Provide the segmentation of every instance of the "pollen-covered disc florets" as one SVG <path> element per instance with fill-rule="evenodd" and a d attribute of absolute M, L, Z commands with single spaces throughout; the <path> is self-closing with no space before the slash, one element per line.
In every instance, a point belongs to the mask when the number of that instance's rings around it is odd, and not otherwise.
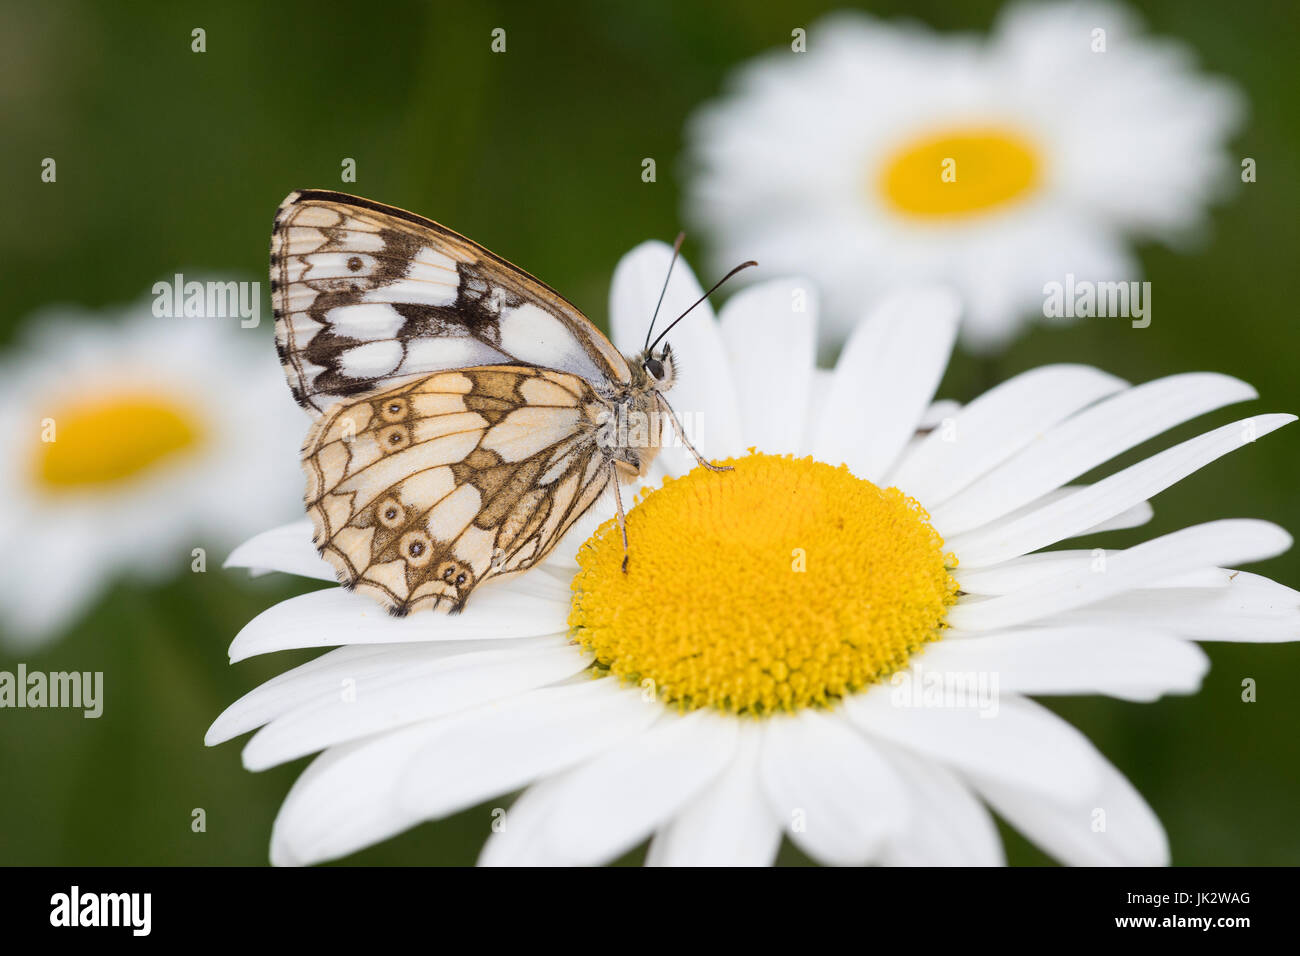
<path fill-rule="evenodd" d="M 598 669 L 652 690 L 659 699 L 683 709 L 708 708 L 753 715 L 833 704 L 837 699 L 893 674 L 924 644 L 938 638 L 958 587 L 949 570 L 955 563 L 918 503 L 897 489 L 881 489 L 848 471 L 806 458 L 753 454 L 725 462 L 735 470 L 716 473 L 700 468 L 646 496 L 627 517 L 632 556 L 627 574 L 622 571 L 622 539 L 614 522 L 604 524 L 580 552 L 569 623 L 576 640 L 594 655 Z"/>

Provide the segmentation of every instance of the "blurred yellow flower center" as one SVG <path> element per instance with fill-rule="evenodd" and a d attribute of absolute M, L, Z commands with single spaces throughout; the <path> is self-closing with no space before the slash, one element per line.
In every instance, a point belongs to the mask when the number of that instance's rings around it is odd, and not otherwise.
<path fill-rule="evenodd" d="M 982 213 L 1026 197 L 1040 182 L 1042 162 L 1037 147 L 1012 129 L 974 128 L 933 133 L 904 144 L 886 161 L 878 174 L 878 183 L 873 184 L 896 211 L 909 216 L 928 219 L 956 218 Z"/>
<path fill-rule="evenodd" d="M 628 515 L 631 563 L 624 575 L 622 541 L 616 522 L 606 522 L 579 552 L 569 624 L 575 639 L 595 656 L 597 669 L 652 691 L 660 700 L 684 710 L 703 708 L 753 715 L 830 705 L 843 696 L 890 677 L 923 645 L 938 638 L 958 587 L 949 570 L 954 563 L 920 505 L 895 488 L 883 490 L 849 472 L 814 460 L 755 454 L 725 462 L 735 470 L 716 474 L 700 468 L 646 496 Z"/>
<path fill-rule="evenodd" d="M 37 484 L 49 490 L 69 490 L 118 484 L 133 479 L 162 461 L 202 443 L 203 429 L 195 414 L 168 396 L 141 391 L 132 391 L 81 397 L 53 410 L 44 422 L 36 452 L 34 475 Z"/>

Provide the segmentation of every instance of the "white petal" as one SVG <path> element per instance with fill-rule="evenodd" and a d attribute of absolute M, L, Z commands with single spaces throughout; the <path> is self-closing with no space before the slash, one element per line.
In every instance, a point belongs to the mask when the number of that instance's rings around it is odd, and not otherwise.
<path fill-rule="evenodd" d="M 991 699 L 933 703 L 924 699 L 923 670 L 918 677 L 914 667 L 894 677 L 893 687 L 880 687 L 846 699 L 843 710 L 861 729 L 965 772 L 976 771 L 1015 783 L 1017 787 L 1065 797 L 1096 786 L 1095 750 L 1075 728 L 1034 702 L 1012 695 L 993 695 Z"/>
<path fill-rule="evenodd" d="M 1169 863 L 1168 841 L 1158 817 L 1129 781 L 1098 752 L 1093 756 L 1098 778 L 1096 787 L 1065 797 L 1048 797 L 973 773 L 970 778 L 983 797 L 1013 826 L 1050 855 L 1069 865 L 1163 866 Z"/>
<path fill-rule="evenodd" d="M 1148 523 L 1153 517 L 1153 508 L 1149 502 L 1143 501 L 1113 516 L 1068 537 L 1076 537 L 1113 530 L 1122 530 L 1142 526 Z M 1069 488 L 1068 494 L 1075 489 Z"/>
<path fill-rule="evenodd" d="M 929 509 L 935 508 L 1039 437 L 1041 433 L 1086 406 L 1125 387 L 1123 380 L 1081 364 L 1038 367 L 1006 381 L 964 406 L 955 418 L 953 428 L 934 431 L 901 461 L 888 480 Z"/>
<path fill-rule="evenodd" d="M 1071 534 L 1069 538 L 1080 537 L 1112 530 L 1122 530 L 1145 525 L 1152 519 L 1154 512 L 1149 502 L 1143 501 L 1107 519 Z M 1067 486 L 1049 493 L 1035 502 L 1007 515 L 990 525 L 991 527 L 1016 521 L 1023 516 L 1035 513 L 1046 504 L 1063 500 L 1085 486 Z M 947 534 L 946 529 L 936 525 L 941 534 Z"/>
<path fill-rule="evenodd" d="M 959 682 L 983 675 L 996 680 L 998 692 L 1031 694 L 1104 694 L 1133 701 L 1150 701 L 1168 693 L 1195 693 L 1210 665 L 1207 657 L 1195 644 L 1165 633 L 1126 628 L 1080 627 L 1035 628 L 946 640 L 930 645 L 916 661 L 916 667 L 929 677 Z"/>
<path fill-rule="evenodd" d="M 1172 575 L 1222 564 L 1232 565 L 1266 559 L 1290 548 L 1291 536 L 1275 524 L 1251 519 L 1238 519 L 1211 522 L 1177 531 L 1115 554 L 1096 566 L 1067 570 L 1032 587 L 990 598 L 964 598 L 948 612 L 947 623 L 960 630 L 988 631 L 1026 623 L 1091 603 L 1121 592 L 1143 587 Z"/>
<path fill-rule="evenodd" d="M 330 588 L 290 598 L 262 612 L 240 631 L 230 646 L 229 655 L 232 662 L 265 653 L 287 649 L 357 644 L 525 637 L 567 633 L 568 603 L 504 587 L 488 595 L 484 587 L 460 614 L 416 613 L 400 619 L 391 617 L 377 602 L 339 588 Z M 528 575 L 499 583 L 514 584 Z"/>
<path fill-rule="evenodd" d="M 818 460 L 835 465 L 846 463 L 857 476 L 878 482 L 889 469 L 911 436 L 935 393 L 950 356 L 961 306 L 959 300 L 945 288 L 923 288 L 896 293 L 881 302 L 854 331 L 838 361 L 820 421 L 813 423 L 812 453 Z"/>
<path fill-rule="evenodd" d="M 1148 584 L 1153 588 L 1210 588 L 1227 587 L 1238 572 L 1228 568 L 1210 567 L 1181 573 L 1161 578 Z"/>
<path fill-rule="evenodd" d="M 779 850 L 782 832 L 763 796 L 759 778 L 758 761 L 762 738 L 762 728 L 753 722 L 740 725 L 737 750 L 729 766 L 714 783 L 682 807 L 652 840 L 645 863 L 652 866 L 770 866 Z"/>
<path fill-rule="evenodd" d="M 941 399 L 932 403 L 922 415 L 917 424 L 918 429 L 933 429 L 942 424 L 945 420 L 954 418 L 961 410 L 961 404 L 951 399 Z"/>
<path fill-rule="evenodd" d="M 108 583 L 104 563 L 91 549 L 99 550 L 108 543 L 88 542 L 78 561 L 65 562 L 59 536 L 42 542 L 31 541 L 19 552 L 11 539 L 5 543 L 11 554 L 0 571 L 5 583 L 0 585 L 0 643 L 10 657 L 33 652 L 64 632 L 101 597 Z M 31 567 L 46 568 L 60 566 L 59 574 L 27 574 Z"/>
<path fill-rule="evenodd" d="M 985 595 L 1005 594 L 1036 586 L 1063 572 L 1095 567 L 1102 560 L 1108 560 L 1120 552 L 1112 550 L 1094 549 L 1090 550 L 1060 550 L 1027 555 L 992 567 L 964 572 L 961 577 L 961 589 L 967 593 Z M 1204 568 L 1159 579 L 1150 583 L 1149 587 L 1226 587 L 1236 572 L 1221 568 Z"/>
<path fill-rule="evenodd" d="M 571 585 L 573 574 L 559 564 L 548 565 L 545 560 L 534 569 L 499 579 L 491 579 L 479 586 L 470 602 L 477 599 L 481 602 L 528 600 L 560 605 L 567 609 L 572 599 Z M 535 573 L 545 566 L 550 573 Z M 467 612 L 461 611 L 456 617 L 462 616 Z"/>
<path fill-rule="evenodd" d="M 838 715 L 804 710 L 792 716 L 774 716 L 766 719 L 759 770 L 773 813 L 786 827 L 791 839 L 813 859 L 833 865 L 861 865 L 871 861 L 881 844 L 909 826 L 909 811 L 906 792 L 894 769 L 862 735 L 856 732 Z"/>
<path fill-rule="evenodd" d="M 799 450 L 800 456 L 813 454 L 813 445 L 820 428 L 820 424 L 828 413 L 828 402 L 835 376 L 833 371 L 818 367 L 813 370 L 810 384 L 808 409 L 803 429 L 803 436 Z"/>
<path fill-rule="evenodd" d="M 354 691 L 360 682 L 379 680 L 440 659 L 487 650 L 524 650 L 549 646 L 553 640 L 548 637 L 497 640 L 487 645 L 480 641 L 452 641 L 403 644 L 362 644 L 339 647 L 269 680 L 231 704 L 214 722 L 205 735 L 205 745 L 213 746 L 255 729 L 284 714 L 314 700 L 338 696 L 345 690 Z"/>
<path fill-rule="evenodd" d="M 539 777 L 556 773 L 606 750 L 645 730 L 662 713 L 660 704 L 643 700 L 638 690 L 620 686 L 616 679 L 599 679 L 545 688 L 466 711 L 438 722 L 439 731 L 426 740 L 398 785 L 398 800 L 403 810 L 425 819 L 442 817 L 497 795 L 517 790 Z"/>
<path fill-rule="evenodd" d="M 744 443 L 765 452 L 777 454 L 798 452 L 802 443 L 814 364 L 817 304 L 814 292 L 806 280 L 778 279 L 757 284 L 734 295 L 721 310 L 720 323 L 736 386 Z"/>
<path fill-rule="evenodd" d="M 1154 513 L 1150 503 L 1143 501 L 1115 515 L 1087 528 L 1072 533 L 1069 537 L 1078 537 L 1110 530 L 1120 530 L 1144 525 L 1150 521 Z M 1010 524 L 1025 516 L 1037 513 L 1045 505 L 1064 500 L 1076 492 L 1090 486 L 1071 485 L 1050 492 L 1035 501 L 1016 510 L 991 523 L 989 528 Z M 936 529 L 946 537 L 953 537 L 948 530 L 940 524 L 935 524 Z"/>
<path fill-rule="evenodd" d="M 271 839 L 271 859 L 277 865 L 306 865 L 338 858 L 393 836 L 418 823 L 418 818 L 403 813 L 394 801 L 395 784 L 415 749 L 431 731 L 430 725 L 419 725 L 369 740 L 330 749 L 318 757 L 295 781 L 276 818 Z"/>
<path fill-rule="evenodd" d="M 558 863 L 549 853 L 546 842 L 545 823 L 557 808 L 572 771 L 547 778 L 530 787 L 510 805 L 507 814 L 494 821 L 493 832 L 485 843 L 478 860 L 478 866 L 554 866 Z"/>
<path fill-rule="evenodd" d="M 1155 628 L 1200 641 L 1285 642 L 1300 640 L 1300 592 L 1254 574 L 1236 572 L 1227 587 L 1212 589 L 1166 589 L 1133 591 L 1054 617 L 1049 621 L 1054 624 L 1080 624 L 1111 627 Z"/>
<path fill-rule="evenodd" d="M 250 740 L 242 754 L 247 770 L 261 770 L 349 740 L 504 698 L 561 680 L 586 668 L 590 661 L 559 637 L 552 646 L 527 650 L 485 651 L 439 659 L 356 683 L 354 695 L 335 691 L 313 699 L 264 725 Z"/>
<path fill-rule="evenodd" d="M 611 340 L 624 355 L 636 354 L 644 348 L 651 320 L 663 289 L 663 298 L 658 314 L 656 335 L 674 318 L 698 299 L 704 293 L 693 271 L 684 259 L 679 258 L 673 266 L 671 279 L 664 285 L 673 256 L 672 248 L 661 241 L 653 240 L 641 243 L 621 257 L 615 269 L 610 288 L 610 310 Z M 712 306 L 707 301 L 698 308 L 708 316 L 712 316 Z"/>
<path fill-rule="evenodd" d="M 906 785 L 909 802 L 913 808 L 910 826 L 887 842 L 883 856 L 884 864 L 900 866 L 1000 866 L 1006 864 L 1002 843 L 992 816 L 968 786 L 956 775 L 937 763 L 882 740 L 873 743 L 895 767 Z"/>
<path fill-rule="evenodd" d="M 227 568 L 249 568 L 254 574 L 276 571 L 333 582 L 337 581 L 337 573 L 321 556 L 312 542 L 312 527 L 309 519 L 281 526 L 261 533 L 240 545 L 232 551 L 223 566 Z"/>
<path fill-rule="evenodd" d="M 668 712 L 648 730 L 588 762 L 545 782 L 551 785 L 539 794 L 530 789 L 507 814 L 505 832 L 485 846 L 483 861 L 487 865 L 527 860 L 534 863 L 592 865 L 610 860 L 631 849 L 716 779 L 735 753 L 738 722 L 703 710 L 683 716 Z M 516 817 L 516 808 L 522 803 L 522 820 Z"/>
<path fill-rule="evenodd" d="M 977 530 L 949 538 L 946 544 L 958 557 L 963 567 L 985 567 L 1025 554 L 1081 532 L 1149 498 L 1216 459 L 1292 421 L 1293 415 L 1271 414 L 1232 423 L 1182 443 L 1071 494 L 1051 502 L 1012 521 L 998 522 Z"/>
<path fill-rule="evenodd" d="M 1254 389 L 1237 379 L 1213 373 L 1190 373 L 1157 380 L 1127 390 L 1081 412 L 1032 441 L 1029 446 L 933 510 L 931 520 L 949 535 L 968 531 L 1031 502 L 1123 452 L 1187 420 L 1222 406 L 1258 397 Z"/>

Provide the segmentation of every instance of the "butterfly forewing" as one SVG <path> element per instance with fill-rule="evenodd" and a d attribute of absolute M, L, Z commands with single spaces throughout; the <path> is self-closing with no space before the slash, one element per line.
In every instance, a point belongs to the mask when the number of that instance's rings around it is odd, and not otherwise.
<path fill-rule="evenodd" d="M 271 245 L 271 276 L 278 351 L 295 398 L 315 414 L 325 413 L 338 399 L 369 394 L 443 370 L 497 364 L 517 364 L 561 370 L 594 383 L 627 383 L 630 373 L 625 359 L 576 307 L 537 279 L 453 231 L 409 212 L 340 193 L 309 189 L 291 194 L 277 212 Z"/>
<path fill-rule="evenodd" d="M 608 463 L 592 438 L 605 406 L 583 377 L 557 371 L 518 366 L 487 366 L 437 373 L 352 402 L 339 402 L 313 426 L 303 453 L 308 477 L 306 503 L 315 531 L 315 543 L 346 584 L 377 598 L 397 614 L 424 607 L 459 611 L 472 590 L 491 577 L 528 569 L 543 558 L 604 490 L 609 479 Z"/>

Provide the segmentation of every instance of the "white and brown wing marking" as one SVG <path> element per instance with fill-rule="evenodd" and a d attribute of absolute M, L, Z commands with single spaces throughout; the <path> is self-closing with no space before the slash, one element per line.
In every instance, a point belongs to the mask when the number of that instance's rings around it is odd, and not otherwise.
<path fill-rule="evenodd" d="M 472 589 L 491 577 L 528 569 L 541 560 L 604 490 L 609 478 L 608 460 L 597 448 L 596 431 L 606 406 L 583 377 L 559 371 L 518 366 L 488 366 L 436 373 L 350 403 L 338 402 L 313 425 L 302 454 L 307 478 L 306 502 L 318 548 L 346 585 L 378 599 L 399 616 L 424 606 L 451 612 L 461 609 Z"/>
<path fill-rule="evenodd" d="M 560 370 L 594 383 L 626 384 L 631 377 L 626 360 L 579 310 L 547 285 L 454 231 L 413 213 L 334 191 L 307 190 L 290 193 L 277 212 L 271 240 L 271 282 L 278 352 L 295 398 L 316 415 L 324 414 L 337 400 L 372 393 L 447 369 L 500 364 L 519 364 Z"/>

